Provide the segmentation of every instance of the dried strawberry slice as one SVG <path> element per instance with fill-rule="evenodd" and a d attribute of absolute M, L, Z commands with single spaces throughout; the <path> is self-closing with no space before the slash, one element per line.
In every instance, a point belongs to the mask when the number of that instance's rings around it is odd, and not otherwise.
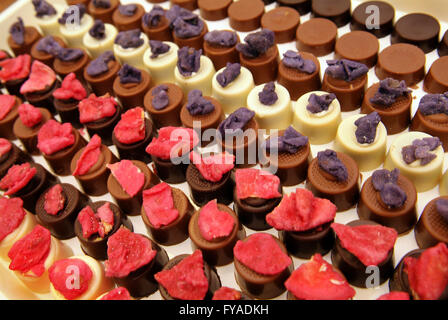
<path fill-rule="evenodd" d="M 114 223 L 114 214 L 110 207 L 110 203 L 106 202 L 105 204 L 98 208 L 96 215 L 96 216 L 100 223 L 98 232 L 101 238 L 103 238 L 113 229 Z"/>
<path fill-rule="evenodd" d="M 212 200 L 200 209 L 199 213 L 198 224 L 201 235 L 204 239 L 208 241 L 212 241 L 218 238 L 223 238 L 229 236 L 233 230 L 235 225 L 235 220 L 229 213 L 224 211 L 220 211 L 217 205 L 217 200 Z"/>
<path fill-rule="evenodd" d="M 328 200 L 314 197 L 311 191 L 304 189 L 296 189 L 295 193 L 284 196 L 281 202 L 274 210 L 266 216 L 266 222 L 278 230 L 295 231 L 299 232 L 309 230 L 334 220 L 337 209 L 335 205 Z"/>
<path fill-rule="evenodd" d="M 108 246 L 107 253 L 108 259 L 105 263 L 106 275 L 108 277 L 115 277 L 120 278 L 128 276 L 132 272 L 150 263 L 155 257 L 157 252 L 152 247 L 151 241 L 147 238 L 141 235 L 133 233 L 126 228 L 122 227 L 108 239 Z"/>
<path fill-rule="evenodd" d="M 251 197 L 256 198 L 269 199 L 281 197 L 281 195 L 278 190 L 280 183 L 280 179 L 276 176 L 268 172 L 262 170 L 249 168 L 250 169 L 237 169 L 235 173 L 236 188 L 237 192 L 237 197 L 240 199 L 245 199 Z"/>
<path fill-rule="evenodd" d="M 20 225 L 25 217 L 26 213 L 23 207 L 23 201 L 19 198 L 10 198 L 0 197 L 0 241 L 16 230 Z"/>
<path fill-rule="evenodd" d="M 73 173 L 73 176 L 80 176 L 84 175 L 89 172 L 89 171 L 98 161 L 100 157 L 101 153 L 101 138 L 96 134 L 95 134 L 84 149 L 76 163 L 76 167 Z"/>
<path fill-rule="evenodd" d="M 138 142 L 145 138 L 145 117 L 144 110 L 140 107 L 135 107 L 137 108 L 130 109 L 121 115 L 121 120 L 117 124 L 114 129 L 114 134 L 118 141 L 124 144 L 130 144 Z"/>
<path fill-rule="evenodd" d="M 350 226 L 336 223 L 332 223 L 331 227 L 332 227 L 340 241 L 341 246 L 353 254 L 366 266 L 377 265 L 384 261 L 389 253 L 393 248 L 398 235 L 395 229 L 379 225 L 361 225 L 352 227 Z"/>
<path fill-rule="evenodd" d="M 405 271 L 408 275 L 409 284 L 414 297 L 419 300 L 435 300 L 439 299 L 448 286 L 448 249 L 445 243 L 440 242 L 440 243 L 433 247 L 427 249 L 422 253 L 418 259 L 411 257 L 404 258 Z"/>
<path fill-rule="evenodd" d="M 106 165 L 111 171 L 111 172 L 125 192 L 132 197 L 138 194 L 138 193 L 142 188 L 144 184 L 145 180 L 145 176 L 136 165 L 133 164 L 131 160 L 123 160 L 113 164 Z"/>
<path fill-rule="evenodd" d="M 212 298 L 212 300 L 241 300 L 241 292 L 232 288 L 226 287 L 221 287 L 220 289 L 216 290 Z"/>
<path fill-rule="evenodd" d="M 408 293 L 406 292 L 398 291 L 394 291 L 380 296 L 377 300 L 410 300 L 410 297 Z"/>
<path fill-rule="evenodd" d="M 0 181 L 0 189 L 6 190 L 4 195 L 10 195 L 14 194 L 20 190 L 27 185 L 29 181 L 33 178 L 37 171 L 35 167 L 31 167 L 29 163 L 26 163 L 18 165 L 14 165 L 10 168 L 5 176 Z"/>
<path fill-rule="evenodd" d="M 223 177 L 227 173 L 234 168 L 235 156 L 230 154 L 226 152 L 209 156 L 203 157 L 199 154 L 195 152 L 190 154 L 190 158 L 193 163 L 205 179 L 211 182 L 219 182 Z"/>
<path fill-rule="evenodd" d="M 174 206 L 172 191 L 170 186 L 166 183 L 162 182 L 151 188 L 143 191 L 143 207 L 145 211 L 147 217 L 149 221 L 155 228 L 159 228 L 162 226 L 168 225 L 174 221 L 179 217 L 179 212 Z"/>
<path fill-rule="evenodd" d="M 178 127 L 164 127 L 159 129 L 158 137 L 153 139 L 146 149 L 146 152 L 151 155 L 161 159 L 166 160 L 179 157 L 191 151 L 199 142 L 199 138 L 197 134 L 193 129 Z"/>
<path fill-rule="evenodd" d="M 0 138 L 0 157 L 2 157 L 7 154 L 9 153 L 12 148 L 12 145 L 10 141 L 6 139 L 2 138 Z"/>
<path fill-rule="evenodd" d="M 5 51 L 1 50 L 0 51 L 0 60 L 2 60 L 8 57 L 7 53 Z"/>
<path fill-rule="evenodd" d="M 311 259 L 311 261 L 303 264 L 291 274 L 291 276 L 286 280 L 285 285 L 288 291 L 292 293 L 297 299 L 304 300 L 347 300 L 352 298 L 356 292 L 347 282 L 343 275 L 333 269 L 332 265 L 325 261 L 320 254 L 315 254 Z"/>
<path fill-rule="evenodd" d="M 129 292 L 126 288 L 122 287 L 119 287 L 112 290 L 101 298 L 100 300 L 131 300 L 131 297 Z"/>
<path fill-rule="evenodd" d="M 64 296 L 68 300 L 72 300 L 79 297 L 88 290 L 90 282 L 93 276 L 93 272 L 87 263 L 80 259 L 73 258 L 69 259 L 57 260 L 49 269 L 49 278 L 54 288 Z"/>
<path fill-rule="evenodd" d="M 0 80 L 3 82 L 22 79 L 26 78 L 29 75 L 31 66 L 31 57 L 29 54 L 20 55 L 16 58 L 6 59 L 0 62 Z"/>
<path fill-rule="evenodd" d="M 61 83 L 61 87 L 57 89 L 53 92 L 53 97 L 59 100 L 67 100 L 72 99 L 80 101 L 86 98 L 87 94 L 86 90 L 79 80 L 76 77 L 75 73 L 72 72 L 67 75 Z"/>
<path fill-rule="evenodd" d="M 95 94 L 91 94 L 87 99 L 83 99 L 78 105 L 80 116 L 80 122 L 83 124 L 103 119 L 108 117 L 112 117 L 117 111 L 116 106 L 117 104 L 114 98 L 107 94 L 98 98 Z"/>
<path fill-rule="evenodd" d="M 49 89 L 53 84 L 56 79 L 56 75 L 52 68 L 43 63 L 38 60 L 34 60 L 31 67 L 31 72 L 28 79 L 22 85 L 20 89 L 20 93 L 23 94 L 35 92 L 40 92 Z"/>
<path fill-rule="evenodd" d="M 90 206 L 86 206 L 79 213 L 77 218 L 81 225 L 82 230 L 83 234 L 83 237 L 87 239 L 98 232 L 99 228 L 99 222 L 93 210 Z"/>
<path fill-rule="evenodd" d="M 42 114 L 40 110 L 32 105 L 27 103 L 23 103 L 25 104 L 22 104 L 18 107 L 18 111 L 20 119 L 25 126 L 31 128 L 38 124 L 42 121 Z"/>
<path fill-rule="evenodd" d="M 73 145 L 75 141 L 75 137 L 73 133 L 73 126 L 69 123 L 64 123 L 62 124 L 56 121 L 57 120 L 50 119 L 41 127 L 38 133 L 38 142 L 37 146 L 40 151 L 46 155 L 50 155 L 63 149 Z"/>
<path fill-rule="evenodd" d="M 264 233 L 255 233 L 250 236 L 244 241 L 238 240 L 234 248 L 234 254 L 235 258 L 250 269 L 262 275 L 276 275 L 280 273 L 292 263 L 291 258 L 284 252 L 282 250 L 277 242 L 272 235 Z"/>
<path fill-rule="evenodd" d="M 44 197 L 44 209 L 48 214 L 52 215 L 56 215 L 64 208 L 65 204 L 65 197 L 63 193 L 63 189 L 61 185 L 59 184 L 54 185 L 56 186 L 51 187 Z"/>
<path fill-rule="evenodd" d="M 2 94 L 1 96 L 0 94 L 0 120 L 3 120 L 9 113 L 12 109 L 16 103 L 16 97 L 12 95 Z"/>
<path fill-rule="evenodd" d="M 183 300 L 203 300 L 208 290 L 208 280 L 204 272 L 204 263 L 202 253 L 199 249 L 189 256 L 185 258 L 169 270 L 164 270 L 155 274 L 155 278 L 167 291 L 171 297 Z"/>
<path fill-rule="evenodd" d="M 36 277 L 40 277 L 45 271 L 45 262 L 50 252 L 51 244 L 51 235 L 49 230 L 39 225 L 37 225 L 31 232 L 16 242 L 12 247 L 8 253 L 8 257 L 12 260 L 9 266 L 10 270 L 18 271 L 25 274 L 31 271 Z"/>

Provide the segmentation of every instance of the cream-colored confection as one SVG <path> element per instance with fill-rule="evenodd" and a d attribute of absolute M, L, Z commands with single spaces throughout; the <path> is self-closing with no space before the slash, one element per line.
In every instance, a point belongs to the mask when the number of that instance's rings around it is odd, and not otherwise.
<path fill-rule="evenodd" d="M 362 144 L 357 141 L 355 133 L 358 127 L 355 124 L 356 120 L 367 115 L 361 114 L 349 117 L 341 122 L 338 128 L 335 140 L 334 149 L 344 153 L 352 157 L 357 163 L 360 171 L 370 171 L 380 166 L 384 161 L 387 150 L 387 131 L 383 123 L 381 121 L 378 125 L 375 138 L 373 142 L 369 144 Z"/>
<path fill-rule="evenodd" d="M 150 48 L 147 49 L 143 56 L 143 62 L 146 67 L 150 72 L 153 81 L 155 85 L 163 83 L 170 83 L 175 82 L 174 72 L 178 59 L 177 52 L 179 48 L 175 43 L 169 42 L 163 42 L 170 47 L 169 51 L 155 58 L 151 58 L 152 53 Z"/>
<path fill-rule="evenodd" d="M 444 174 L 440 183 L 439 188 L 439 192 L 441 196 L 443 196 L 448 195 L 448 169 Z"/>
<path fill-rule="evenodd" d="M 241 107 L 246 107 L 247 101 L 247 97 L 251 91 L 255 86 L 252 74 L 247 68 L 241 66 L 241 71 L 237 78 L 230 83 L 226 87 L 222 87 L 217 80 L 217 75 L 223 72 L 225 67 L 216 72 L 212 81 L 212 96 L 220 102 L 222 106 L 224 114 L 229 114 Z"/>
<path fill-rule="evenodd" d="M 115 26 L 105 23 L 105 38 L 99 40 L 93 37 L 87 32 L 83 37 L 83 45 L 90 53 L 92 58 L 95 59 L 104 52 L 109 50 L 112 51 L 114 50 L 114 41 L 118 33 L 118 31 Z"/>
<path fill-rule="evenodd" d="M 18 278 L 14 272 L 9 269 L 9 262 L 3 261 L 5 260 L 0 260 L 0 286 L 2 295 L 9 299 L 14 300 L 39 300 L 40 298 L 37 294 L 33 293 L 29 288 L 24 285 L 22 281 Z"/>
<path fill-rule="evenodd" d="M 429 163 L 422 166 L 418 160 L 410 164 L 405 163 L 402 156 L 402 148 L 406 146 L 411 145 L 414 140 L 423 138 L 432 137 L 431 135 L 421 132 L 413 131 L 411 132 L 407 132 L 400 135 L 394 140 L 390 148 L 384 163 L 384 168 L 390 170 L 398 168 L 402 174 L 411 180 L 418 192 L 422 192 L 427 191 L 435 187 L 439 182 L 442 175 L 444 156 L 444 151 L 442 145 L 430 153 L 436 154 L 436 158 Z"/>
<path fill-rule="evenodd" d="M 182 75 L 176 66 L 174 71 L 175 81 L 178 86 L 181 87 L 186 97 L 190 91 L 196 89 L 201 90 L 204 96 L 211 96 L 212 92 L 212 79 L 215 73 L 215 69 L 213 64 L 211 60 L 207 57 L 202 55 L 200 58 L 200 65 L 199 70 L 191 75 L 186 77 Z"/>
<path fill-rule="evenodd" d="M 58 23 L 58 19 L 62 16 L 65 11 L 67 7 L 68 6 L 57 5 L 53 5 L 57 13 L 56 14 L 52 16 L 48 16 L 36 17 L 36 21 L 42 32 L 44 36 L 57 36 L 61 38 L 65 41 L 65 37 L 62 34 L 60 30 L 60 26 L 62 26 Z"/>
<path fill-rule="evenodd" d="M 20 239 L 32 231 L 32 230 L 36 225 L 36 221 L 34 215 L 29 212 L 25 210 L 26 214 L 21 224 L 11 233 L 4 238 L 0 243 L 0 260 L 4 261 L 9 265 L 10 260 L 8 256 L 9 251 L 16 241 Z"/>
<path fill-rule="evenodd" d="M 307 110 L 308 100 L 312 93 L 321 96 L 329 93 L 321 91 L 314 91 L 302 95 L 296 102 L 292 102 L 293 116 L 292 124 L 294 128 L 304 135 L 308 137 L 311 144 L 319 145 L 328 143 L 335 139 L 338 127 L 342 119 L 340 104 L 338 100 L 334 99 L 327 110 L 319 113 L 313 114 Z"/>
<path fill-rule="evenodd" d="M 139 37 L 145 41 L 140 47 L 134 48 L 124 48 L 117 44 L 114 44 L 113 48 L 115 56 L 122 64 L 126 63 L 132 66 L 140 69 L 147 70 L 147 68 L 143 62 L 143 58 L 144 54 L 149 47 L 149 40 L 146 34 L 142 32 Z"/>
<path fill-rule="evenodd" d="M 84 14 L 82 19 L 80 25 L 72 24 L 60 25 L 60 32 L 67 43 L 69 47 L 78 48 L 83 48 L 83 38 L 86 33 L 90 30 L 93 25 L 94 21 L 92 17 L 88 14 Z M 87 47 L 85 51 L 88 51 Z"/>

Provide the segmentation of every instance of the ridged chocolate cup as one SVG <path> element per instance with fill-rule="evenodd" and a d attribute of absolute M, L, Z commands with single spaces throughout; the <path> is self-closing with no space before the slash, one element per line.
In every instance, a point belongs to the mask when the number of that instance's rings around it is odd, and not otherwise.
<path fill-rule="evenodd" d="M 144 100 L 144 108 L 149 114 L 151 118 L 156 129 L 168 126 L 173 126 L 178 127 L 182 125 L 180 118 L 180 111 L 182 108 L 184 101 L 184 95 L 183 91 L 180 87 L 175 84 L 171 83 L 164 83 L 168 88 L 167 92 L 168 98 L 168 105 L 163 109 L 159 110 L 155 109 L 152 102 L 153 96 L 152 94 L 155 87 L 154 87 L 145 95 Z"/>
<path fill-rule="evenodd" d="M 178 45 L 179 48 L 186 47 L 194 48 L 194 49 L 198 50 L 203 48 L 204 38 L 205 34 L 208 32 L 208 28 L 206 23 L 204 20 L 204 25 L 203 29 L 199 35 L 197 36 L 192 37 L 188 38 L 182 38 L 178 37 L 174 31 L 172 33 L 173 38 L 173 42 Z"/>
<path fill-rule="evenodd" d="M 361 107 L 367 85 L 368 80 L 367 74 L 356 79 L 352 81 L 347 81 L 335 78 L 325 73 L 322 84 L 322 91 L 324 91 L 335 94 L 339 102 L 341 107 L 341 111 L 352 111 L 357 109 Z"/>
<path fill-rule="evenodd" d="M 237 43 L 230 47 L 216 46 L 211 44 L 206 41 L 205 40 L 203 44 L 204 54 L 211 59 L 213 63 L 216 70 L 220 70 L 221 68 L 226 67 L 227 63 L 240 63 L 239 57 L 239 53 L 236 49 L 236 45 L 240 42 L 239 36 L 237 34 Z"/>
<path fill-rule="evenodd" d="M 83 74 L 84 78 L 91 88 L 94 93 L 98 96 L 102 96 L 108 93 L 112 95 L 112 88 L 115 80 L 121 67 L 120 63 L 116 60 L 112 60 L 107 63 L 108 67 L 108 71 L 99 75 L 95 76 L 90 76 L 87 71 L 87 69 L 90 63 L 84 69 Z"/>
<path fill-rule="evenodd" d="M 186 181 L 186 172 L 189 162 L 190 162 L 189 157 L 189 153 L 175 160 L 180 162 L 177 164 L 173 163 L 170 159 L 162 159 L 155 156 L 151 156 L 151 159 L 154 163 L 155 168 L 155 172 L 161 180 L 171 184 L 176 184 L 181 183 Z"/>
<path fill-rule="evenodd" d="M 84 49 L 80 49 L 84 52 L 84 55 L 78 59 L 74 61 L 63 61 L 58 58 L 55 58 L 53 64 L 53 69 L 61 78 L 65 78 L 68 74 L 72 72 L 76 74 L 76 78 L 81 81 L 85 81 L 83 77 L 84 68 L 87 66 L 90 61 L 90 57 Z"/>
<path fill-rule="evenodd" d="M 93 1 L 89 2 L 87 6 L 87 10 L 89 14 L 93 17 L 94 20 L 98 19 L 103 21 L 105 23 L 114 24 L 112 17 L 113 13 L 118 7 L 121 1 L 117 0 L 110 0 L 110 7 L 108 8 L 98 8 L 93 5 Z"/>
<path fill-rule="evenodd" d="M 148 38 L 152 40 L 165 41 L 173 42 L 173 38 L 172 33 L 170 28 L 170 24 L 166 17 L 162 17 L 158 25 L 154 27 L 150 27 L 146 25 L 142 22 L 141 27 L 143 31 L 148 37 Z"/>
<path fill-rule="evenodd" d="M 32 155 L 36 155 L 40 154 L 40 150 L 37 147 L 37 136 L 39 131 L 43 124 L 52 118 L 51 114 L 48 110 L 43 108 L 38 108 L 42 115 L 42 119 L 40 123 L 30 128 L 24 125 L 19 116 L 14 123 L 13 130 L 14 135 L 20 140 L 26 151 L 28 153 Z"/>
<path fill-rule="evenodd" d="M 144 104 L 144 95 L 148 92 L 152 85 L 152 79 L 149 73 L 141 69 L 141 83 L 131 83 L 121 84 L 120 77 L 116 77 L 113 83 L 112 87 L 114 93 L 120 101 L 122 105 L 124 110 L 127 110 L 138 106 L 142 107 Z M 109 87 L 109 93 L 111 90 Z"/>
<path fill-rule="evenodd" d="M 22 44 L 17 44 L 13 39 L 11 35 L 9 35 L 7 41 L 8 45 L 11 49 L 16 57 L 23 54 L 30 54 L 32 46 L 39 40 L 40 40 L 42 36 L 36 28 L 32 26 L 25 26 L 24 39 L 24 43 Z"/>
<path fill-rule="evenodd" d="M 414 230 L 414 234 L 418 245 L 421 249 L 426 249 L 432 247 L 436 245 L 440 242 L 448 243 L 448 222 L 440 214 L 437 210 L 436 205 L 436 201 L 442 199 L 448 200 L 448 196 L 442 196 L 432 200 L 426 205 Z"/>
<path fill-rule="evenodd" d="M 35 107 L 44 108 L 48 109 L 51 113 L 55 113 L 53 93 L 56 89 L 60 87 L 61 84 L 59 80 L 56 79 L 53 84 L 49 87 L 42 91 L 25 93 L 24 96 L 25 100 L 26 100 Z"/>
<path fill-rule="evenodd" d="M 130 16 L 122 15 L 119 10 L 118 8 L 113 11 L 112 18 L 113 24 L 116 26 L 119 31 L 126 31 L 136 29 L 140 29 L 141 27 L 141 20 L 144 14 L 145 14 L 145 10 L 143 6 L 141 4 L 135 3 L 134 3 L 137 7 L 137 8 L 134 14 Z"/>
<path fill-rule="evenodd" d="M 18 164 L 22 164 L 26 162 L 34 162 L 34 161 L 28 154 L 24 152 L 20 149 L 13 143 L 11 143 L 11 147 L 10 151 L 6 154 L 0 156 L 0 179 L 4 177 L 12 166 Z"/>
<path fill-rule="evenodd" d="M 410 131 L 419 131 L 427 133 L 431 135 L 439 138 L 442 144 L 444 150 L 448 150 L 448 115 L 443 113 L 431 115 L 423 115 L 420 109 L 418 109 L 413 118 L 410 127 Z"/>
<path fill-rule="evenodd" d="M 7 115 L 6 113 L 4 118 L 0 120 L 0 137 L 5 139 L 12 140 L 16 139 L 16 137 L 14 133 L 13 128 L 15 122 L 19 117 L 18 111 L 18 107 L 22 104 L 22 99 L 16 96 L 15 100 L 16 100 L 14 105 Z"/>
<path fill-rule="evenodd" d="M 254 79 L 255 85 L 266 83 L 272 81 L 276 81 L 278 72 L 278 66 L 280 58 L 279 53 L 277 46 L 278 45 L 274 45 L 268 49 L 265 53 L 256 58 L 246 58 L 241 52 L 239 55 L 240 62 L 242 66 L 247 68 L 252 74 Z"/>
<path fill-rule="evenodd" d="M 37 48 L 38 41 L 36 42 L 35 42 L 31 48 L 30 53 L 32 59 L 41 61 L 43 63 L 52 68 L 55 57 L 53 54 L 48 53 L 41 51 L 40 52 Z M 66 48 L 66 44 L 65 43 L 60 37 L 56 36 L 52 36 L 53 38 L 61 47 Z"/>
<path fill-rule="evenodd" d="M 122 108 L 120 105 L 116 105 L 116 112 L 113 116 L 104 118 L 99 120 L 87 123 L 84 124 L 90 136 L 97 134 L 100 136 L 104 145 L 109 146 L 113 144 L 113 131 L 116 125 L 121 118 Z"/>

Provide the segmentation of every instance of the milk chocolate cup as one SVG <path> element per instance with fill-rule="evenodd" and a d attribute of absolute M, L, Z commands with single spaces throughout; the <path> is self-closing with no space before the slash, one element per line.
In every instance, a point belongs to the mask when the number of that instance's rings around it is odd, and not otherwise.
<path fill-rule="evenodd" d="M 443 196 L 432 200 L 426 205 L 420 218 L 415 228 L 414 233 L 418 246 L 422 249 L 426 249 L 432 247 L 436 245 L 440 242 L 448 243 L 448 223 L 437 210 L 436 202 L 441 199 L 447 200 L 448 198 L 447 196 Z"/>
<path fill-rule="evenodd" d="M 313 17 L 321 17 L 326 18 L 331 20 L 339 27 L 343 26 L 350 22 L 351 16 L 351 0 L 340 0 L 336 1 L 332 0 L 313 0 L 311 7 Z"/>
<path fill-rule="evenodd" d="M 423 87 L 426 92 L 435 94 L 436 93 L 440 93 L 440 94 L 444 93 L 448 91 L 448 57 L 445 56 L 438 59 L 433 63 L 431 67 L 424 80 L 424 85 Z"/>
<path fill-rule="evenodd" d="M 8 36 L 7 41 L 9 47 L 13 52 L 16 57 L 23 54 L 30 54 L 32 46 L 41 39 L 42 36 L 36 28 L 31 26 L 25 26 L 24 35 L 24 43 L 22 44 L 17 44 L 13 39 L 11 35 Z"/>
<path fill-rule="evenodd" d="M 295 40 L 296 32 L 297 28 L 300 23 L 300 17 L 299 13 L 295 10 L 291 8 L 287 7 L 278 7 L 265 13 L 264 13 L 261 19 L 261 26 L 274 32 L 275 36 L 275 43 L 286 43 Z"/>
<path fill-rule="evenodd" d="M 237 31 L 246 32 L 252 31 L 258 29 L 261 24 L 261 18 L 264 12 L 264 3 L 260 0 L 238 0 L 240 1 L 235 1 L 230 5 L 228 9 L 229 23 L 232 28 Z"/>
<path fill-rule="evenodd" d="M 239 54 L 240 62 L 242 66 L 247 68 L 252 74 L 254 79 L 255 85 L 266 83 L 277 79 L 279 58 L 279 52 L 276 44 L 268 49 L 265 53 L 255 58 L 247 58 L 241 53 Z"/>
<path fill-rule="evenodd" d="M 231 0 L 199 0 L 197 1 L 200 12 L 201 17 L 206 20 L 213 21 L 221 20 L 227 18 L 228 14 L 227 12 L 229 7 L 233 1 Z"/>
<path fill-rule="evenodd" d="M 369 1 L 362 3 L 355 8 L 352 13 L 352 18 L 351 22 L 350 27 L 352 31 L 356 30 L 369 32 L 374 35 L 378 38 L 382 38 L 392 33 L 393 29 L 393 25 L 395 14 L 395 9 L 388 3 L 384 1 Z M 379 14 L 376 21 L 372 18 L 372 13 L 376 13 L 376 10 L 379 10 Z M 376 26 L 372 24 L 376 22 L 380 24 Z"/>
<path fill-rule="evenodd" d="M 337 37 L 337 26 L 330 20 L 322 18 L 313 18 L 299 25 L 296 34 L 297 41 L 296 46 L 300 52 L 308 52 L 313 54 L 318 57 L 326 55 L 333 52 Z"/>

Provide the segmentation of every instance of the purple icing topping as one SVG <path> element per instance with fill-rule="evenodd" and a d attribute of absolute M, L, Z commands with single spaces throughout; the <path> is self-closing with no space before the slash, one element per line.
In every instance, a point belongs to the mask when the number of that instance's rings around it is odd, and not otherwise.
<path fill-rule="evenodd" d="M 372 183 L 373 187 L 376 191 L 380 193 L 381 200 L 390 208 L 398 208 L 404 205 L 407 198 L 407 196 L 403 189 L 397 185 L 398 178 L 400 171 L 396 168 L 391 171 L 384 169 L 376 170 L 372 175 Z"/>
<path fill-rule="evenodd" d="M 123 31 L 118 33 L 117 37 L 115 39 L 114 43 L 119 45 L 123 48 L 125 49 L 130 48 L 137 48 L 143 45 L 144 41 L 141 37 L 141 30 L 139 29 L 132 29 L 134 30 Z"/>
<path fill-rule="evenodd" d="M 430 138 L 417 139 L 413 140 L 412 145 L 404 146 L 401 151 L 403 160 L 406 164 L 410 164 L 417 160 L 420 160 L 420 164 L 423 166 L 429 163 L 436 158 L 436 155 L 429 152 L 434 150 L 442 144 L 438 137 L 428 137 Z"/>
<path fill-rule="evenodd" d="M 93 6 L 97 8 L 102 8 L 107 9 L 111 7 L 110 0 L 92 0 Z"/>
<path fill-rule="evenodd" d="M 332 93 L 322 95 L 318 95 L 313 93 L 309 96 L 307 108 L 308 111 L 314 114 L 319 113 L 323 111 L 327 111 L 333 100 L 336 99 L 336 95 Z"/>
<path fill-rule="evenodd" d="M 437 199 L 435 203 L 437 212 L 441 215 L 444 220 L 448 223 L 448 199 L 441 198 L 443 199 Z"/>
<path fill-rule="evenodd" d="M 377 112 L 373 112 L 360 118 L 355 121 L 355 125 L 357 126 L 355 133 L 358 143 L 363 144 L 370 144 L 374 142 L 378 125 L 382 119 Z"/>
<path fill-rule="evenodd" d="M 244 107 L 238 109 L 232 113 L 219 125 L 218 129 L 222 138 L 227 134 L 238 134 L 247 124 L 255 115 L 255 112 Z"/>
<path fill-rule="evenodd" d="M 73 23 L 77 22 L 81 23 L 83 17 L 86 12 L 86 8 L 84 4 L 78 4 L 70 6 L 69 6 L 60 18 L 58 19 L 58 23 L 64 25 L 68 22 Z M 74 19 L 74 15 L 78 12 L 79 12 L 79 19 Z M 68 19 L 71 18 L 70 20 Z"/>
<path fill-rule="evenodd" d="M 318 164 L 320 168 L 334 177 L 339 181 L 347 181 L 348 177 L 348 172 L 346 167 L 338 157 L 336 152 L 327 148 L 325 151 L 320 151 L 317 156 L 318 160 Z"/>
<path fill-rule="evenodd" d="M 191 75 L 199 70 L 200 66 L 200 58 L 203 50 L 196 50 L 193 48 L 187 47 L 183 47 L 178 50 L 178 59 L 177 66 L 180 74 L 186 77 Z"/>
<path fill-rule="evenodd" d="M 372 184 L 375 190 L 378 191 L 382 190 L 385 184 L 389 183 L 396 184 L 398 180 L 399 173 L 400 173 L 399 169 L 396 168 L 391 171 L 390 171 L 386 169 L 382 169 L 374 171 L 372 175 Z"/>
<path fill-rule="evenodd" d="M 70 48 L 61 48 L 57 54 L 57 58 L 61 60 L 62 61 L 67 62 L 74 61 L 84 56 L 84 52 L 80 49 Z"/>
<path fill-rule="evenodd" d="M 152 10 L 145 14 L 142 18 L 143 23 L 148 27 L 156 27 L 159 23 L 162 17 L 165 15 L 165 11 L 162 7 L 158 5 L 154 5 L 152 9 Z"/>
<path fill-rule="evenodd" d="M 169 89 L 167 85 L 159 85 L 152 90 L 152 94 L 153 98 L 152 99 L 152 103 L 153 107 L 157 110 L 161 110 L 165 108 L 169 105 L 168 89 Z"/>
<path fill-rule="evenodd" d="M 444 114 L 448 115 L 448 91 L 443 94 L 428 94 L 422 97 L 419 104 L 419 109 L 422 114 L 426 116 L 436 114 Z"/>
<path fill-rule="evenodd" d="M 36 17 L 38 17 L 40 18 L 44 16 L 52 16 L 56 14 L 57 13 L 54 7 L 44 0 L 32 0 L 32 3 L 34 7 L 36 13 Z"/>
<path fill-rule="evenodd" d="M 90 76 L 94 77 L 109 71 L 108 62 L 110 61 L 114 61 L 116 60 L 112 51 L 105 51 L 88 65 L 87 70 L 87 74 Z"/>
<path fill-rule="evenodd" d="M 102 20 L 98 19 L 96 19 L 92 27 L 89 31 L 90 36 L 98 40 L 104 39 L 106 35 L 105 30 L 105 25 Z"/>
<path fill-rule="evenodd" d="M 258 32 L 252 33 L 248 35 L 244 38 L 245 44 L 241 43 L 237 43 L 236 49 L 243 54 L 244 57 L 249 58 L 255 58 L 265 53 L 268 49 L 274 45 L 274 32 L 268 29 L 264 29 Z"/>
<path fill-rule="evenodd" d="M 210 32 L 209 32 L 204 36 L 204 40 L 209 44 L 215 46 L 227 47 L 231 47 L 235 45 L 237 42 L 237 37 L 236 33 L 232 31 L 222 30 L 214 30 Z"/>
<path fill-rule="evenodd" d="M 238 63 L 227 63 L 227 65 L 223 72 L 219 73 L 216 78 L 218 83 L 223 87 L 225 87 L 236 79 L 239 75 L 241 71 L 241 65 Z"/>
<path fill-rule="evenodd" d="M 185 17 L 191 16 L 192 12 L 186 9 L 181 7 L 178 5 L 173 5 L 167 12 L 166 10 L 165 16 L 168 20 L 170 23 L 170 28 L 174 28 L 173 24 L 175 20 L 179 17 L 187 16 Z"/>
<path fill-rule="evenodd" d="M 39 51 L 44 52 L 53 56 L 57 56 L 58 53 L 62 48 L 59 44 L 54 38 L 53 36 L 46 36 L 41 39 L 37 42 L 36 49 Z"/>
<path fill-rule="evenodd" d="M 367 66 L 361 63 L 345 59 L 339 60 L 328 60 L 327 62 L 328 66 L 325 72 L 334 78 L 344 80 L 349 82 L 359 78 L 365 75 L 369 70 Z"/>
<path fill-rule="evenodd" d="M 286 67 L 296 69 L 302 72 L 306 73 L 311 74 L 315 72 L 317 68 L 315 64 L 312 60 L 305 59 L 298 53 L 294 51 L 290 50 L 289 50 L 284 53 L 284 56 L 282 62 Z"/>
<path fill-rule="evenodd" d="M 10 29 L 9 31 L 12 38 L 16 44 L 23 45 L 24 43 L 25 31 L 25 27 L 23 23 L 23 21 L 21 17 L 20 18 L 19 16 L 18 21 L 11 25 Z"/>
<path fill-rule="evenodd" d="M 167 52 L 170 50 L 170 46 L 166 44 L 161 41 L 154 40 L 150 40 L 149 44 L 150 44 L 151 51 L 152 55 L 149 57 L 152 59 L 157 58 L 158 56 Z"/>
<path fill-rule="evenodd" d="M 277 145 L 278 152 L 286 152 L 292 154 L 296 153 L 299 149 L 307 145 L 308 141 L 308 137 L 305 136 L 296 131 L 291 125 L 284 132 L 283 136 L 278 136 L 276 141 L 271 138 L 266 141 L 266 150 L 271 150 L 273 147 L 275 151 L 275 145 Z"/>
<path fill-rule="evenodd" d="M 400 81 L 390 78 L 386 78 L 380 82 L 379 88 L 375 94 L 370 100 L 371 103 L 380 104 L 380 105 L 389 106 L 395 103 L 396 99 L 401 96 L 405 95 L 412 91 L 408 89 L 404 80 Z"/>
<path fill-rule="evenodd" d="M 125 5 L 119 5 L 118 9 L 121 15 L 126 16 L 133 16 L 135 13 L 137 9 L 137 5 L 135 4 L 129 4 Z"/>
<path fill-rule="evenodd" d="M 195 14 L 189 12 L 188 14 L 184 14 L 177 17 L 172 23 L 172 25 L 175 35 L 180 38 L 188 38 L 195 37 L 200 35 L 204 28 L 204 22 Z"/>
<path fill-rule="evenodd" d="M 278 99 L 278 95 L 275 91 L 275 83 L 271 81 L 270 83 L 265 84 L 262 91 L 258 93 L 259 99 L 259 100 L 262 104 L 270 106 L 274 104 L 275 104 Z"/>
<path fill-rule="evenodd" d="M 201 115 L 205 115 L 210 113 L 214 111 L 215 107 L 212 102 L 204 98 L 201 91 L 196 89 L 191 91 L 190 91 L 188 95 L 188 101 L 186 107 L 189 112 L 192 116 Z"/>
<path fill-rule="evenodd" d="M 119 69 L 118 75 L 120 78 L 120 83 L 124 84 L 131 83 L 140 83 L 141 81 L 141 72 L 140 70 L 125 63 L 120 70 Z"/>

